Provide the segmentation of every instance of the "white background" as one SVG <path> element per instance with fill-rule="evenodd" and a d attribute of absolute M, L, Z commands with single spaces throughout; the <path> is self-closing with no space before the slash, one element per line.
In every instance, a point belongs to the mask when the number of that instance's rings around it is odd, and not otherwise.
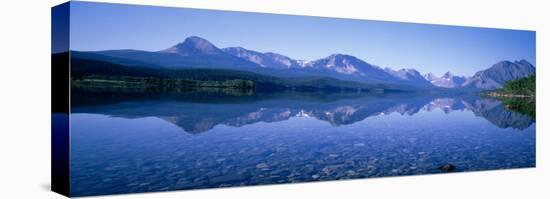
<path fill-rule="evenodd" d="M 550 44 L 550 7 L 541 0 L 499 1 L 466 0 L 456 1 L 426 0 L 402 1 L 388 0 L 366 1 L 333 0 L 329 1 L 279 0 L 227 0 L 223 1 L 205 0 L 184 1 L 168 0 L 111 0 L 105 2 L 117 2 L 186 7 L 336 17 L 442 24 L 537 30 L 537 83 L 538 87 L 537 122 L 537 168 L 438 175 L 384 178 L 334 182 L 306 183 L 299 184 L 170 192 L 111 196 L 105 198 L 312 198 L 505 198 L 550 198 L 550 143 L 548 133 L 549 128 L 548 106 L 543 102 L 549 102 L 549 95 L 543 90 L 549 85 L 548 60 Z M 59 195 L 49 191 L 50 169 L 50 7 L 63 2 L 56 0 L 43 0 L 29 1 L 7 0 L 2 2 L 0 15 L 0 101 L 0 198 L 64 198 Z"/>

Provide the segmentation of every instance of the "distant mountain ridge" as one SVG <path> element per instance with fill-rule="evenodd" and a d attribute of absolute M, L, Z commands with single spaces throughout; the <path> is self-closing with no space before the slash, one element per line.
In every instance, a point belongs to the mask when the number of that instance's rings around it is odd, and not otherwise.
<path fill-rule="evenodd" d="M 391 69 L 387 68 L 386 67 L 386 71 L 391 74 L 403 80 L 403 81 L 407 81 L 411 84 L 416 86 L 417 87 L 424 87 L 437 86 L 430 82 L 426 79 L 424 77 L 420 72 L 414 69 L 402 69 L 395 71 Z"/>
<path fill-rule="evenodd" d="M 423 76 L 428 80 L 428 81 L 434 85 L 439 87 L 450 88 L 460 88 L 468 78 L 463 76 L 457 76 L 451 73 L 452 72 L 446 72 L 442 77 L 438 77 L 431 73 L 429 73 Z"/>
<path fill-rule="evenodd" d="M 501 88 L 506 81 L 518 79 L 535 73 L 535 67 L 525 60 L 512 62 L 508 61 L 501 61 L 486 70 L 479 71 L 471 77 L 456 76 L 449 72 L 440 78 L 430 73 L 423 75 L 415 69 L 406 69 L 394 70 L 373 65 L 352 55 L 340 54 L 333 54 L 317 60 L 296 60 L 284 55 L 271 52 L 259 52 L 239 47 L 218 48 L 206 39 L 191 35 L 182 42 L 160 51 L 125 50 L 114 50 L 83 52 L 75 51 L 70 55 L 74 57 L 115 63 L 130 66 L 144 66 L 148 67 L 181 69 L 188 68 L 204 68 L 238 70 L 258 73 L 258 74 L 288 77 L 323 76 L 343 80 L 374 84 L 400 85 L 418 89 L 449 89 L 484 90 Z"/>
<path fill-rule="evenodd" d="M 221 50 L 225 52 L 232 55 L 259 65 L 260 67 L 277 69 L 281 69 L 296 68 L 301 66 L 297 61 L 290 58 L 286 56 L 270 52 L 266 53 L 261 53 L 256 51 L 248 50 L 244 48 L 240 47 L 228 47 Z"/>

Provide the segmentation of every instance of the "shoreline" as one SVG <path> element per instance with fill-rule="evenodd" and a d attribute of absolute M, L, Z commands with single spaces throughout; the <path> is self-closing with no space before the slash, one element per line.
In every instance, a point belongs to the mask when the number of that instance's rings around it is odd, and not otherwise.
<path fill-rule="evenodd" d="M 500 93 L 492 92 L 490 93 L 482 93 L 481 95 L 492 97 L 512 98 L 536 98 L 536 95 L 530 95 L 514 94 L 510 94 Z"/>

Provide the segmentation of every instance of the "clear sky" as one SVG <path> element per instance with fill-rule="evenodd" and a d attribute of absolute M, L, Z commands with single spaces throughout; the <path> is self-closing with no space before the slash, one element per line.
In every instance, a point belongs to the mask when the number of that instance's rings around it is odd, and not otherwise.
<path fill-rule="evenodd" d="M 197 36 L 205 38 L 220 48 L 238 46 L 262 52 L 274 52 L 298 59 L 312 60 L 322 58 L 335 53 L 351 54 L 371 64 L 394 69 L 407 68 L 414 68 L 423 73 L 431 72 L 437 75 L 450 71 L 455 74 L 469 76 L 480 70 L 486 69 L 498 61 L 507 60 L 511 61 L 525 59 L 535 65 L 535 31 L 526 31 L 403 23 L 344 19 L 234 12 L 176 8 L 81 2 L 72 2 L 71 10 L 71 50 L 80 50 L 133 49 L 155 51 L 164 49 L 183 41 L 186 37 Z"/>

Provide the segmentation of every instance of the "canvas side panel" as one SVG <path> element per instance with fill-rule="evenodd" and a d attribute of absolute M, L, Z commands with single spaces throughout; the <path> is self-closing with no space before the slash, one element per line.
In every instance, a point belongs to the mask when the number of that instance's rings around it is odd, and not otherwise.
<path fill-rule="evenodd" d="M 70 95 L 70 71 L 69 36 L 70 30 L 69 26 L 70 16 L 70 3 L 68 2 L 52 8 L 51 23 L 51 40 L 52 44 L 51 65 L 51 102 L 52 109 L 51 144 L 51 190 L 66 196 L 70 196 L 70 165 L 69 161 L 70 145 L 70 125 L 69 121 L 70 109 L 69 99 Z"/>

